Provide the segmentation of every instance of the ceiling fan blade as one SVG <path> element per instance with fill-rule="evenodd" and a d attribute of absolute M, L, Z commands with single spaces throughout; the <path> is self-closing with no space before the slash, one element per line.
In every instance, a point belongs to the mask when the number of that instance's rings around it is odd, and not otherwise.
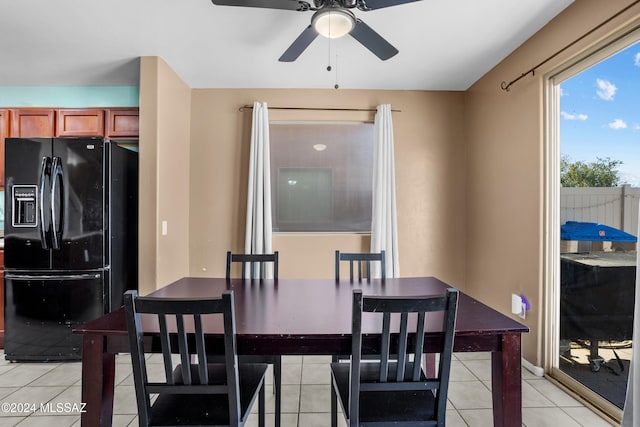
<path fill-rule="evenodd" d="M 382 60 L 386 60 L 392 57 L 398 53 L 398 50 L 370 27 L 358 18 L 355 26 L 350 34 L 359 42 Z"/>
<path fill-rule="evenodd" d="M 310 9 L 310 5 L 308 2 L 300 0 L 212 0 L 213 4 L 221 6 L 230 6 L 253 7 L 273 9 L 279 9 L 299 11 L 305 11 Z"/>
<path fill-rule="evenodd" d="M 374 10 L 394 6 L 414 2 L 421 0 L 358 0 L 357 5 L 358 9 L 363 11 Z"/>
<path fill-rule="evenodd" d="M 283 54 L 279 59 L 279 61 L 284 62 L 292 62 L 296 60 L 299 56 L 315 39 L 319 34 L 309 25 L 296 39 L 291 45 Z"/>

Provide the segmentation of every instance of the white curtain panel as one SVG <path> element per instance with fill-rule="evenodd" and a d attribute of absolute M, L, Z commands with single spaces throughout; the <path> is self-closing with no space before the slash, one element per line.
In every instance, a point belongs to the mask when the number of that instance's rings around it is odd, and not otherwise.
<path fill-rule="evenodd" d="M 259 254 L 272 253 L 272 229 L 271 196 L 269 128 L 268 110 L 267 103 L 254 102 L 251 138 L 249 175 L 248 181 L 246 227 L 245 244 L 245 254 Z M 273 278 L 273 271 L 271 263 L 265 263 L 264 278 Z M 250 269 L 246 269 L 248 275 Z"/>
<path fill-rule="evenodd" d="M 632 356 L 630 364 L 626 398 L 621 426 L 624 427 L 632 427 L 640 425 L 640 350 L 639 346 L 640 344 L 640 293 L 639 289 L 640 281 L 640 251 L 637 251 L 636 274 L 636 284 L 632 344 L 633 342 Z M 640 208 L 639 211 L 638 232 L 636 236 L 640 237 Z"/>
<path fill-rule="evenodd" d="M 373 185 L 372 200 L 372 215 L 371 252 L 386 251 L 386 277 L 400 277 L 399 263 L 396 201 L 394 155 L 394 141 L 391 106 L 387 103 L 377 107 L 374 123 Z M 378 263 L 372 263 L 372 277 L 380 277 L 380 272 Z"/>

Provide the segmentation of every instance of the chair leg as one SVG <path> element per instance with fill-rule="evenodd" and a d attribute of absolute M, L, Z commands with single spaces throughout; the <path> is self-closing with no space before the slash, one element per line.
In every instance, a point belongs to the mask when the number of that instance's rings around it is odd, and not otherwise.
<path fill-rule="evenodd" d="M 281 427 L 281 408 L 282 386 L 282 360 L 279 356 L 273 366 L 274 378 L 275 400 L 275 427 Z"/>

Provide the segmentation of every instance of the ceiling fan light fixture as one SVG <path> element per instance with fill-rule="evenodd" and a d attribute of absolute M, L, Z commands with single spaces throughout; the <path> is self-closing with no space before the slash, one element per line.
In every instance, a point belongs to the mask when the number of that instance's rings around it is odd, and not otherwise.
<path fill-rule="evenodd" d="M 319 34 L 327 38 L 340 38 L 350 33 L 355 26 L 356 22 L 355 16 L 348 10 L 336 8 L 330 8 L 328 9 L 320 10 L 315 13 L 312 18 L 312 26 Z"/>

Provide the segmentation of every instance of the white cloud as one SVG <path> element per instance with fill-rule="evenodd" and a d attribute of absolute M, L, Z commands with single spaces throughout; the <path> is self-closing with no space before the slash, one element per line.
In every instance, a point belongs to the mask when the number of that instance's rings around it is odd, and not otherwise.
<path fill-rule="evenodd" d="M 601 99 L 609 101 L 613 99 L 618 88 L 612 83 L 606 80 L 601 79 L 597 79 L 597 85 L 599 89 L 596 92 Z"/>
<path fill-rule="evenodd" d="M 580 113 L 567 113 L 563 111 L 559 114 L 566 120 L 575 120 L 584 121 L 588 119 L 588 115 Z"/>
<path fill-rule="evenodd" d="M 638 52 L 637 54 L 636 52 L 634 59 L 634 63 L 636 66 L 640 67 L 640 52 Z"/>
<path fill-rule="evenodd" d="M 615 119 L 614 121 L 608 124 L 608 127 L 615 130 L 623 129 L 627 128 L 627 124 L 621 119 Z"/>
<path fill-rule="evenodd" d="M 633 125 L 633 130 L 636 131 L 640 131 L 640 124 L 637 123 Z"/>

